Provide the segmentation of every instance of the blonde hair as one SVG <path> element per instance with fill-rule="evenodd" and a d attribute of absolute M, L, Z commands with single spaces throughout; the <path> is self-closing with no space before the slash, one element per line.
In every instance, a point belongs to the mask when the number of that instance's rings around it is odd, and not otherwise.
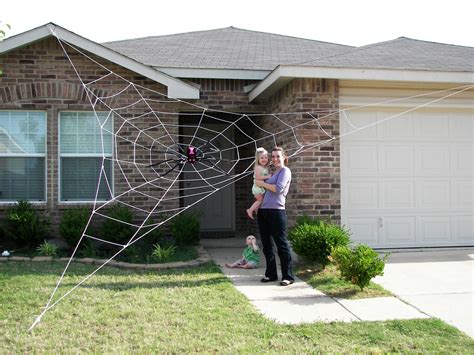
<path fill-rule="evenodd" d="M 260 147 L 256 149 L 255 158 L 254 168 L 260 165 L 259 163 L 259 159 L 262 154 L 267 154 L 268 156 L 268 151 L 264 148 L 262 147 Z"/>
<path fill-rule="evenodd" d="M 256 237 L 252 235 L 250 235 L 246 237 L 246 240 L 251 240 L 252 247 L 255 252 L 257 252 L 259 249 L 256 241 Z"/>

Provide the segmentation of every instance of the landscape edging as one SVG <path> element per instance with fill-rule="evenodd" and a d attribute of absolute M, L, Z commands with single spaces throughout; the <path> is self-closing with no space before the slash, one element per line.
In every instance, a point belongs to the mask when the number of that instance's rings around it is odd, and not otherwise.
<path fill-rule="evenodd" d="M 203 246 L 200 245 L 196 247 L 198 253 L 198 257 L 192 260 L 157 264 L 137 264 L 125 262 L 118 262 L 114 260 L 107 261 L 108 259 L 80 258 L 73 258 L 71 261 L 86 264 L 102 265 L 107 262 L 107 266 L 126 269 L 145 270 L 160 270 L 190 267 L 195 267 L 211 261 L 211 258 Z M 27 257 L 13 256 L 8 257 L 0 256 L 0 262 L 6 262 L 10 261 L 17 262 L 39 262 L 56 261 L 69 262 L 70 258 L 58 258 L 56 259 L 52 257 L 44 256 Z"/>

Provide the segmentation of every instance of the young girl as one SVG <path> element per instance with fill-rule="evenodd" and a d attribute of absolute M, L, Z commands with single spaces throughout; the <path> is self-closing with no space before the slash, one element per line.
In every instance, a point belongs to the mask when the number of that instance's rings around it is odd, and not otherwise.
<path fill-rule="evenodd" d="M 252 193 L 255 197 L 255 201 L 250 208 L 246 210 L 247 214 L 249 218 L 254 219 L 253 215 L 256 213 L 263 199 L 265 189 L 257 186 L 255 183 L 256 180 L 264 181 L 270 177 L 269 172 L 267 168 L 269 161 L 268 156 L 268 152 L 264 148 L 260 147 L 261 148 L 257 148 L 255 156 L 254 173 L 254 183 L 252 187 Z"/>
<path fill-rule="evenodd" d="M 242 258 L 238 260 L 232 264 L 225 264 L 226 267 L 231 268 L 239 268 L 250 269 L 254 268 L 258 266 L 260 260 L 259 249 L 257 245 L 255 236 L 249 235 L 246 239 L 246 247 L 243 252 Z"/>

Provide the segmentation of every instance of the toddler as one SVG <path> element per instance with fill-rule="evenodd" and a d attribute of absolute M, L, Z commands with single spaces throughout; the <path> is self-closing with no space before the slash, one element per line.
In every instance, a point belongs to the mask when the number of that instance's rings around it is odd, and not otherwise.
<path fill-rule="evenodd" d="M 246 245 L 247 245 L 242 254 L 242 258 L 231 264 L 225 264 L 226 267 L 231 268 L 239 268 L 250 269 L 258 267 L 260 259 L 259 250 L 256 240 L 255 236 L 249 235 L 246 239 Z"/>
<path fill-rule="evenodd" d="M 246 210 L 247 214 L 249 218 L 254 219 L 253 215 L 256 213 L 263 199 L 263 196 L 265 192 L 265 188 L 259 187 L 255 184 L 255 180 L 264 180 L 270 178 L 269 172 L 267 168 L 269 162 L 268 153 L 265 149 L 260 147 L 256 150 L 254 168 L 254 183 L 252 187 L 252 193 L 255 197 L 255 201 L 250 208 Z"/>

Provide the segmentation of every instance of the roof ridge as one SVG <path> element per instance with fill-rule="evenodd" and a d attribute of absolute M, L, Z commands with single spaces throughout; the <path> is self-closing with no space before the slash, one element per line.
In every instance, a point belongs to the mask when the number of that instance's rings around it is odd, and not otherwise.
<path fill-rule="evenodd" d="M 185 32 L 176 33 L 161 35 L 153 35 L 149 36 L 132 38 L 115 41 L 112 41 L 104 42 L 104 44 L 113 43 L 127 42 L 133 40 L 139 40 L 155 38 L 171 37 L 188 34 L 193 34 L 200 33 L 209 32 L 231 28 L 234 26 L 230 26 L 228 27 L 218 28 L 214 29 L 204 30 L 200 30 Z"/>
<path fill-rule="evenodd" d="M 397 38 L 398 39 L 405 39 L 413 41 L 421 42 L 425 43 L 429 43 L 446 46 L 450 46 L 468 48 L 473 48 L 474 50 L 474 46 L 461 45 L 449 43 L 445 43 L 441 42 L 424 40 L 411 38 L 409 37 L 402 36 Z"/>
<path fill-rule="evenodd" d="M 229 26 L 227 27 L 218 28 L 207 30 L 203 30 L 184 32 L 172 34 L 152 36 L 133 38 L 115 41 L 104 42 L 104 44 L 125 42 L 133 40 L 140 40 L 158 38 L 171 37 L 190 34 L 196 34 L 210 32 L 221 31 L 230 29 L 240 31 L 246 32 L 266 34 L 266 35 L 282 37 L 286 38 L 290 38 L 312 42 L 323 43 L 341 46 L 351 48 L 356 48 L 349 45 L 336 43 L 332 42 L 318 40 L 286 35 L 282 34 L 260 31 L 245 29 L 233 26 Z"/>
<path fill-rule="evenodd" d="M 317 61 L 320 60 L 334 57 L 341 56 L 352 53 L 365 50 L 379 46 L 382 46 L 387 44 L 391 42 L 394 42 L 400 39 L 401 37 L 394 39 L 367 45 L 358 47 L 354 47 L 351 49 L 347 51 L 326 56 L 319 57 L 309 61 L 290 63 L 284 65 L 299 65 L 312 63 Z"/>

